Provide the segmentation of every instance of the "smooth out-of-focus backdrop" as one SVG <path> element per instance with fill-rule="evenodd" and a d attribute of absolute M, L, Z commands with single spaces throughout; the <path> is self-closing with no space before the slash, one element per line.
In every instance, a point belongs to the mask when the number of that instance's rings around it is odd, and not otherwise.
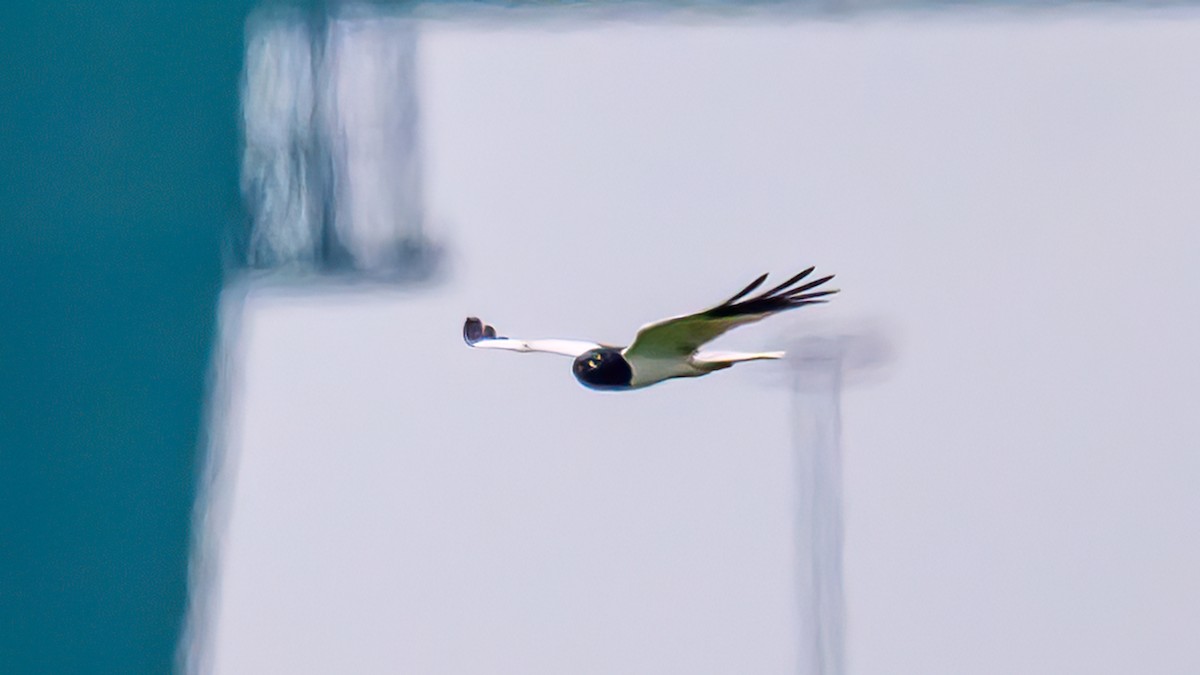
<path fill-rule="evenodd" d="M 832 302 L 735 333 L 724 344 L 757 349 L 785 346 L 793 335 L 871 323 L 888 336 L 895 358 L 871 386 L 848 390 L 844 408 L 848 673 L 1181 672 L 1200 666 L 1200 653 L 1187 637 L 1198 618 L 1197 542 L 1196 359 L 1200 202 L 1200 78 L 1185 64 L 1200 55 L 1200 20 L 1192 15 L 1066 12 L 1057 14 L 867 17 L 851 20 L 616 21 L 584 24 L 424 22 L 414 32 L 417 82 L 429 228 L 451 243 L 444 283 L 431 289 L 297 295 L 289 288 L 251 290 L 236 338 L 240 373 L 227 424 L 236 469 L 207 655 L 217 671 L 782 673 L 798 671 L 795 552 L 791 393 L 776 364 L 759 364 L 627 395 L 600 395 L 577 386 L 564 359 L 467 351 L 457 336 L 463 316 L 479 313 L 509 335 L 582 337 L 622 344 L 641 323 L 715 302 L 761 271 L 789 272 L 808 263 L 836 273 L 843 293 Z"/>
<path fill-rule="evenodd" d="M 420 20 L 374 9 L 323 16 L 256 13 L 240 32 L 247 8 L 191 18 L 220 25 L 225 69 L 184 68 L 171 42 L 128 45 L 141 67 L 83 45 L 30 79 L 20 124 L 26 170 L 5 166 L 23 195 L 3 202 L 24 284 L 3 298 L 17 360 L 4 357 L 5 435 L 0 553 L 0 672 L 240 672 L 645 673 L 805 673 L 796 513 L 807 498 L 796 479 L 797 389 L 792 364 L 763 363 L 622 395 L 583 390 L 559 357 L 469 351 L 458 336 L 463 317 L 477 313 L 509 335 L 626 342 L 639 324 L 716 303 L 765 270 L 785 275 L 810 264 L 838 275 L 839 297 L 722 338 L 728 348 L 785 348 L 803 334 L 871 333 L 891 357 L 841 399 L 846 673 L 1181 673 L 1199 671 L 1200 582 L 1198 400 L 1200 321 L 1200 125 L 1200 14 L 1184 9 L 862 13 L 662 13 L 650 6 L 590 14 L 427 11 Z M 119 106 L 120 82 L 78 102 L 46 84 L 82 81 L 92 56 L 138 85 Z M 239 266 L 218 302 L 222 251 Z M 234 208 L 238 179 L 249 214 L 242 229 Z M 207 424 L 199 402 L 211 357 Z M 165 173 L 175 156 L 197 173 Z M 34 112 L 64 112 L 38 126 Z"/>

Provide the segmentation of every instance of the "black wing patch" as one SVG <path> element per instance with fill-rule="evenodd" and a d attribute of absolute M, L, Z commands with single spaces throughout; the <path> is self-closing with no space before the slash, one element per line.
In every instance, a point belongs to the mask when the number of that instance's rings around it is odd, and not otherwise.
<path fill-rule="evenodd" d="M 468 317 L 465 322 L 463 328 L 463 337 L 465 342 L 469 345 L 473 345 L 482 340 L 489 339 L 498 339 L 497 333 L 493 326 L 486 324 L 477 317 Z"/>
<path fill-rule="evenodd" d="M 828 302 L 819 298 L 838 293 L 837 289 L 818 291 L 812 290 L 833 279 L 835 275 L 828 275 L 798 286 L 796 285 L 811 275 L 816 267 L 809 267 L 776 287 L 748 299 L 737 302 L 742 298 L 762 285 L 768 275 L 763 274 L 743 290 L 720 305 L 703 313 L 710 317 L 732 317 L 746 315 L 773 313 L 812 304 Z"/>

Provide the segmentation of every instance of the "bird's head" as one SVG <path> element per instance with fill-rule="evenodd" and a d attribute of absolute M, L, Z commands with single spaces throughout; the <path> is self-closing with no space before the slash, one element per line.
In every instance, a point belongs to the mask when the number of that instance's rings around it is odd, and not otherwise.
<path fill-rule="evenodd" d="M 584 386 L 594 389 L 621 389 L 630 387 L 633 374 L 632 368 L 618 349 L 602 347 L 588 351 L 575 359 L 573 366 L 574 375 Z"/>

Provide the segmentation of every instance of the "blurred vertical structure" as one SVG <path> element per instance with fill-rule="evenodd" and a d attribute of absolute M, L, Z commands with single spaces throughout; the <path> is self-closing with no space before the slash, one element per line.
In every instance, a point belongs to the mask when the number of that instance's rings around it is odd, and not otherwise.
<path fill-rule="evenodd" d="M 307 6 L 278 5 L 256 9 L 245 22 L 245 51 L 240 91 L 242 142 L 240 182 L 247 218 L 234 227 L 230 250 L 233 285 L 223 294 L 211 405 L 214 427 L 220 427 L 236 368 L 233 364 L 245 293 L 256 286 L 282 284 L 314 290 L 331 283 L 419 284 L 435 278 L 441 251 L 426 238 L 416 80 L 417 30 L 412 18 L 374 6 L 317 2 Z M 191 603 L 176 665 L 187 672 L 211 672 L 213 603 L 220 592 L 220 536 L 229 512 L 230 477 L 236 472 L 223 452 L 219 429 L 215 428 L 205 460 L 195 517 L 191 572 Z"/>
<path fill-rule="evenodd" d="M 821 675 L 842 675 L 845 671 L 845 604 L 843 580 L 843 458 L 841 424 L 841 404 L 845 385 L 867 382 L 892 359 L 892 347 L 882 327 L 866 325 L 850 331 L 828 330 L 796 340 L 788 350 L 788 361 L 792 366 L 794 460 L 796 472 L 796 582 L 799 622 L 799 672 Z"/>
<path fill-rule="evenodd" d="M 799 354 L 793 381 L 793 420 L 797 510 L 796 533 L 796 581 L 799 618 L 799 672 L 817 675 L 840 675 L 844 673 L 844 638 L 845 610 L 842 569 L 843 547 L 841 418 L 842 374 L 842 355 L 835 342 L 812 338 L 795 351 Z"/>
<path fill-rule="evenodd" d="M 230 241 L 232 284 L 222 296 L 210 408 L 214 423 L 196 505 L 191 570 L 191 602 L 176 666 L 189 673 L 211 673 L 213 603 L 220 593 L 219 542 L 231 506 L 228 502 L 234 459 L 224 456 L 220 429 L 236 369 L 235 357 L 245 293 L 256 286 L 282 284 L 313 291 L 331 283 L 418 284 L 432 280 L 439 270 L 440 250 L 426 238 L 416 80 L 417 29 L 412 18 L 374 6 L 317 2 L 310 6 L 282 5 L 256 9 L 245 23 L 245 52 L 241 83 L 241 190 L 248 217 L 234 228 Z"/>
<path fill-rule="evenodd" d="M 416 87 L 416 28 L 411 18 L 366 7 L 348 6 L 333 13 L 278 8 L 256 12 L 247 23 L 242 115 L 244 138 L 242 188 L 250 214 L 247 230 L 237 241 L 236 263 L 256 276 L 310 281 L 328 279 L 410 282 L 427 279 L 436 271 L 437 250 L 425 236 Z"/>
<path fill-rule="evenodd" d="M 246 51 L 243 74 L 241 115 L 244 141 L 241 172 L 242 192 L 253 207 L 248 234 L 238 251 L 239 261 L 253 268 L 315 268 L 320 257 L 325 224 L 321 185 L 326 179 L 317 139 L 319 58 L 306 16 L 298 11 L 286 15 L 277 13 L 269 18 L 260 15 L 247 22 Z"/>

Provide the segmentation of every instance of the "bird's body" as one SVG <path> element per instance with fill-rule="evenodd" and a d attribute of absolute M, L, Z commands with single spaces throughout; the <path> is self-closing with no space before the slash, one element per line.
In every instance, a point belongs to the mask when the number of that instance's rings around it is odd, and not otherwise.
<path fill-rule="evenodd" d="M 470 347 L 525 352 L 552 353 L 574 357 L 573 372 L 582 385 L 593 389 L 618 391 L 643 388 L 669 379 L 699 377 L 747 361 L 781 359 L 784 352 L 765 352 L 751 353 L 720 351 L 700 351 L 700 347 L 732 328 L 758 321 L 773 314 L 806 305 L 826 302 L 820 298 L 838 292 L 834 290 L 815 291 L 811 290 L 830 280 L 832 275 L 796 286 L 815 269 L 810 267 L 782 284 L 757 296 L 740 300 L 763 284 L 766 273 L 724 303 L 698 313 L 670 318 L 643 326 L 629 346 L 623 348 L 576 340 L 519 340 L 498 336 L 494 328 L 473 317 L 467 319 L 463 328 L 464 339 Z"/>
<path fill-rule="evenodd" d="M 701 376 L 710 372 L 715 369 L 693 358 L 681 359 L 654 357 L 643 357 L 630 364 L 633 374 L 630 384 L 630 388 L 640 388 L 670 379 Z"/>
<path fill-rule="evenodd" d="M 630 364 L 633 374 L 629 388 L 640 388 L 670 379 L 702 376 L 746 361 L 782 359 L 785 355 L 783 351 L 755 353 L 731 352 L 727 351 L 718 352 L 700 351 L 685 360 L 676 358 L 662 357 L 643 357 Z"/>

